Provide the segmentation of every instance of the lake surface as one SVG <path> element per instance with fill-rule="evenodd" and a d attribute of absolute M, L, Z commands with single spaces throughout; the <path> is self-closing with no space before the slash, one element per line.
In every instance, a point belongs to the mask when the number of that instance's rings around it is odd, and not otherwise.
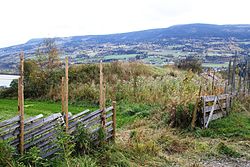
<path fill-rule="evenodd" d="M 11 82 L 15 79 L 18 79 L 20 77 L 16 75 L 0 75 L 0 86 L 9 87 Z"/>

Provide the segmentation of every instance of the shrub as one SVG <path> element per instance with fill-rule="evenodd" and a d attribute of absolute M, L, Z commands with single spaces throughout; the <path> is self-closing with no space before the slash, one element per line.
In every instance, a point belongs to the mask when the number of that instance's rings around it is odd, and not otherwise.
<path fill-rule="evenodd" d="M 190 126 L 192 118 L 192 113 L 194 109 L 194 105 L 190 103 L 186 106 L 185 106 L 181 104 L 175 105 L 174 103 L 173 105 L 171 113 L 171 121 L 170 125 L 173 127 L 175 127 L 186 128 Z"/>
<path fill-rule="evenodd" d="M 93 148 L 93 143 L 91 138 L 91 134 L 87 131 L 87 129 L 81 126 L 77 128 L 77 132 L 75 136 L 75 152 L 78 154 L 83 155 L 81 154 L 86 154 L 91 152 Z"/>
<path fill-rule="evenodd" d="M 42 166 L 48 166 L 49 164 L 47 161 L 40 156 L 40 149 L 36 147 L 32 147 L 29 151 L 24 154 L 17 162 L 18 164 L 22 164 L 28 166 L 35 166 L 33 167 Z"/>
<path fill-rule="evenodd" d="M 186 57 L 186 59 L 180 60 L 176 62 L 175 61 L 175 66 L 180 69 L 188 70 L 192 70 L 194 72 L 198 72 L 198 73 L 202 72 L 202 62 L 198 59 L 194 57 Z"/>

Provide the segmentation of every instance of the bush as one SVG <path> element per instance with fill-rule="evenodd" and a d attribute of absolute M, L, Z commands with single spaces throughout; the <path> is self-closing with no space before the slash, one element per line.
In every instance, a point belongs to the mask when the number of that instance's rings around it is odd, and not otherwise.
<path fill-rule="evenodd" d="M 173 105 L 172 107 L 171 116 L 171 121 L 170 126 L 175 127 L 186 128 L 190 126 L 192 118 L 192 113 L 194 109 L 194 104 L 189 103 L 187 106 L 185 106 L 181 104 L 177 105 Z"/>
<path fill-rule="evenodd" d="M 198 73 L 202 72 L 202 62 L 198 59 L 194 57 L 186 57 L 186 59 L 180 60 L 176 62 L 175 61 L 175 66 L 180 69 L 188 70 L 192 70 L 194 72 L 198 72 Z"/>
<path fill-rule="evenodd" d="M 87 130 L 87 129 L 81 126 L 77 128 L 77 132 L 75 136 L 75 151 L 76 153 L 81 155 L 90 153 L 92 151 L 94 144 L 93 146 L 93 141 L 91 139 L 91 135 Z"/>

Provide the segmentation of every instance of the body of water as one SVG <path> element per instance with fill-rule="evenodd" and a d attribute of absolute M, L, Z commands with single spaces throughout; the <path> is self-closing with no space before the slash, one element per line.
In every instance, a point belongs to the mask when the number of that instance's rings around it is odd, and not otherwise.
<path fill-rule="evenodd" d="M 16 75 L 0 75 L 0 88 L 1 86 L 8 87 L 9 87 L 11 82 L 15 79 L 18 79 L 20 77 Z"/>

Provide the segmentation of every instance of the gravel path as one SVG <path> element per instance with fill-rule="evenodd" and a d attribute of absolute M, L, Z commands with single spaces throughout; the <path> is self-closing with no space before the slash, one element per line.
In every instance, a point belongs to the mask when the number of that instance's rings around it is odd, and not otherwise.
<path fill-rule="evenodd" d="M 228 158 L 226 159 L 212 159 L 204 162 L 203 165 L 206 167 L 250 167 L 250 160 L 242 159 L 236 159 Z"/>

